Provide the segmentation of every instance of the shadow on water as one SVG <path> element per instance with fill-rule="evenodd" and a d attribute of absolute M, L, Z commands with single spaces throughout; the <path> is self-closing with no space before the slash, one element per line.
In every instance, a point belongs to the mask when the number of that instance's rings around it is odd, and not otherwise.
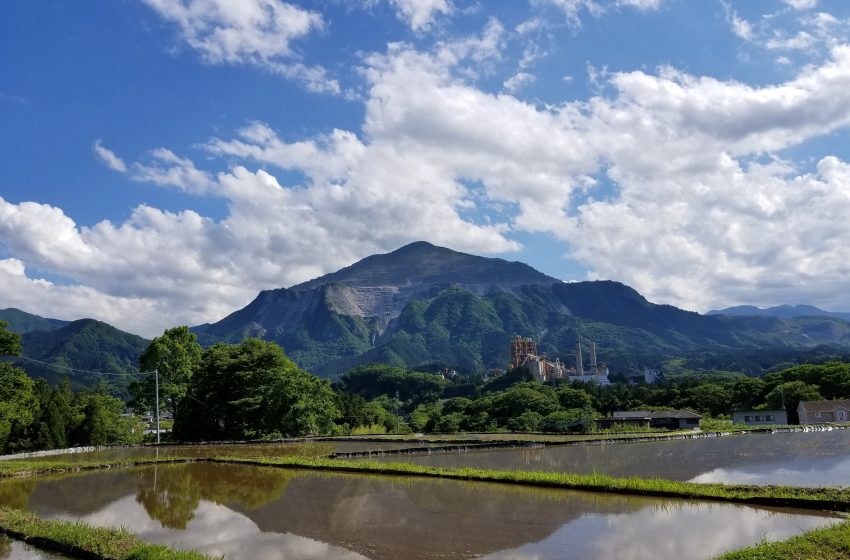
<path fill-rule="evenodd" d="M 0 481 L 0 496 L 8 496 L 42 516 L 78 519 L 95 525 L 126 526 L 148 541 L 200 550 L 211 555 L 260 560 L 338 558 L 350 560 L 408 558 L 413 559 L 490 557 L 494 558 L 611 558 L 650 559 L 707 558 L 731 548 L 757 542 L 762 538 L 783 538 L 835 519 L 820 514 L 712 503 L 671 500 L 448 480 L 312 472 L 239 465 L 194 463 L 155 466 L 34 480 L 34 487 L 4 488 L 9 481 Z"/>

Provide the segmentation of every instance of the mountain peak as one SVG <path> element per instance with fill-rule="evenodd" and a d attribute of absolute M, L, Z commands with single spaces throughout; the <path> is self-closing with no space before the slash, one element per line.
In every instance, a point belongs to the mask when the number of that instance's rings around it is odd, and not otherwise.
<path fill-rule="evenodd" d="M 550 285 L 561 281 L 546 275 L 523 263 L 496 258 L 483 257 L 459 252 L 423 241 L 417 241 L 401 247 L 391 252 L 367 257 L 338 271 L 295 286 L 292 289 L 311 289 L 323 284 L 338 283 L 353 287 L 374 287 L 383 286 L 406 287 L 418 285 L 445 285 L 452 284 L 488 286 Z"/>

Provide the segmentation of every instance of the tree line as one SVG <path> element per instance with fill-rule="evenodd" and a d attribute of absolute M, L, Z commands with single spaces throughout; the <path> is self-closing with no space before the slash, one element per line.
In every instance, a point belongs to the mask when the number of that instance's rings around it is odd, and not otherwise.
<path fill-rule="evenodd" d="M 38 450 L 82 446 L 137 443 L 141 441 L 144 425 L 135 418 L 122 415 L 125 402 L 110 395 L 106 384 L 99 384 L 94 390 L 73 392 L 69 380 L 65 379 L 52 389 L 44 380 L 33 380 L 23 370 L 0 360 L 0 453 L 14 453 Z M 22 355 L 21 336 L 8 330 L 6 322 L 0 322 L 0 355 L 15 356 Z"/>
<path fill-rule="evenodd" d="M 850 397 L 850 364 L 842 362 L 798 366 L 757 378 L 741 376 L 721 379 L 695 376 L 649 385 L 616 384 L 605 386 L 572 381 L 553 385 L 535 382 L 527 369 L 519 368 L 488 382 L 479 377 L 461 375 L 447 379 L 435 374 L 382 364 L 365 365 L 346 372 L 334 385 L 297 367 L 277 344 L 252 338 L 237 344 L 219 343 L 204 349 L 186 326 L 169 329 L 150 343 L 140 358 L 141 380 L 130 385 L 132 399 L 126 404 L 140 414 L 155 410 L 157 377 L 161 411 L 174 419 L 169 437 L 181 441 L 218 441 L 384 432 L 532 431 L 585 432 L 595 429 L 595 419 L 618 410 L 660 409 L 687 409 L 715 418 L 727 418 L 734 409 L 787 409 L 790 422 L 795 422 L 798 401 Z M 143 427 L 136 417 L 122 414 L 124 402 L 107 394 L 106 386 L 74 393 L 66 379 L 53 388 L 5 362 L 0 362 L 0 449 L 3 453 L 81 445 L 122 444 L 142 441 Z M 0 331 L 0 354 L 20 355 L 20 337 L 1 326 Z"/>

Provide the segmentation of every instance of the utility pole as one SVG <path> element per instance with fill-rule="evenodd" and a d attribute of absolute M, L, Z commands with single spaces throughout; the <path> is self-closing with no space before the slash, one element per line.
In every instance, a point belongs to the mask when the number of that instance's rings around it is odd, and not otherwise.
<path fill-rule="evenodd" d="M 155 410 L 156 414 L 156 440 L 159 445 L 160 441 L 160 416 L 159 393 L 158 368 L 155 368 L 155 380 L 156 398 L 155 396 L 156 406 Z"/>
<path fill-rule="evenodd" d="M 399 432 L 399 411 L 400 403 L 399 396 L 399 392 L 397 389 L 396 394 L 396 434 L 400 433 Z"/>

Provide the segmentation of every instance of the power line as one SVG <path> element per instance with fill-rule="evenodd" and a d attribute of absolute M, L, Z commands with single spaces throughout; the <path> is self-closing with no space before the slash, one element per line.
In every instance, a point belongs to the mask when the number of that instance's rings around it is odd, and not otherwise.
<path fill-rule="evenodd" d="M 23 360 L 53 368 L 82 373 L 106 376 L 133 376 L 153 374 L 153 371 L 126 372 L 122 373 L 112 372 L 102 372 L 69 367 L 57 364 L 53 364 L 34 359 L 24 356 L 9 356 L 11 357 L 6 357 L 12 361 L 19 360 Z"/>

